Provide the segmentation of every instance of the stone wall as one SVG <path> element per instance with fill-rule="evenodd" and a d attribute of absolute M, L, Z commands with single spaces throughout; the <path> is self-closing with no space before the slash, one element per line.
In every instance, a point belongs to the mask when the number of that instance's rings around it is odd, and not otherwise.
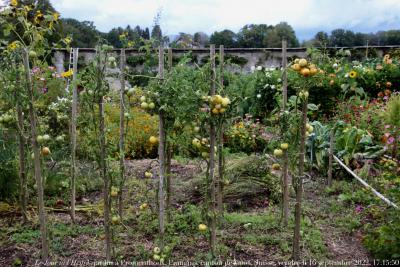
<path fill-rule="evenodd" d="M 238 71 L 249 72 L 252 66 L 277 67 L 281 65 L 282 57 L 281 59 L 282 51 L 280 48 L 225 48 L 225 53 L 226 57 L 232 56 L 233 57 L 238 57 L 246 62 L 245 64 L 231 67 L 233 71 Z M 209 49 L 205 48 L 201 48 L 197 49 L 173 49 L 173 57 L 179 57 L 189 52 L 197 58 L 197 64 L 201 63 L 202 59 L 209 56 Z M 374 51 L 374 54 L 381 56 L 388 51 L 392 49 L 399 49 L 400 46 L 374 46 L 372 47 L 346 47 L 343 49 L 349 49 L 363 55 L 366 54 L 366 48 L 370 51 Z M 69 61 L 69 52 L 65 49 L 60 49 L 54 51 L 54 63 L 58 71 L 62 72 Z M 81 48 L 79 51 L 79 57 L 83 59 L 85 63 L 91 62 L 95 55 L 95 49 L 91 48 Z M 306 48 L 287 48 L 287 54 L 288 58 L 295 57 L 304 57 L 306 54 Z M 126 49 L 126 56 L 137 56 L 144 54 L 135 49 Z M 118 56 L 120 50 L 116 48 L 113 52 L 116 57 Z M 331 51 L 337 50 L 342 48 L 327 48 Z M 140 69 L 141 65 L 136 68 Z"/>

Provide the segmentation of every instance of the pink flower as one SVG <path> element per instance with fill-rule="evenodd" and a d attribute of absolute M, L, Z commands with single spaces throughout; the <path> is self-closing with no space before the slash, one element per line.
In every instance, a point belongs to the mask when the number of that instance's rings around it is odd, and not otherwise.
<path fill-rule="evenodd" d="M 384 128 L 387 129 L 391 127 L 391 125 L 385 125 Z"/>
<path fill-rule="evenodd" d="M 33 75 L 34 74 L 39 73 L 40 72 L 40 68 L 38 67 L 33 67 L 31 71 Z"/>
<path fill-rule="evenodd" d="M 392 144 L 394 141 L 395 140 L 393 136 L 390 136 L 387 141 L 387 144 Z"/>
<path fill-rule="evenodd" d="M 356 205 L 355 210 L 356 213 L 358 214 L 358 213 L 362 212 L 363 208 L 361 205 Z"/>

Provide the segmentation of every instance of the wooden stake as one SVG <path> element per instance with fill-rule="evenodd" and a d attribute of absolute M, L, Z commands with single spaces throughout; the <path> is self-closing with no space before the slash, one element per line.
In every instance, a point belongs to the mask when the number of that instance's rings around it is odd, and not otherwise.
<path fill-rule="evenodd" d="M 217 190 L 217 209 L 219 213 L 220 217 L 223 213 L 223 167 L 224 169 L 223 162 L 223 142 L 224 126 L 223 121 L 220 126 L 218 140 L 218 176 L 216 180 Z M 219 49 L 220 55 L 219 59 L 220 69 L 220 81 L 219 79 L 220 88 L 223 89 L 224 77 L 223 78 L 224 66 L 224 46 L 220 45 Z"/>
<path fill-rule="evenodd" d="M 75 223 L 75 219 L 76 185 L 76 178 L 77 174 L 76 161 L 76 152 L 77 138 L 76 134 L 77 120 L 77 111 L 78 97 L 77 86 L 75 82 L 77 77 L 77 67 L 79 48 L 73 48 L 73 75 L 72 82 L 73 86 L 72 91 L 73 94 L 72 99 L 71 122 L 71 212 L 70 214 L 72 222 Z"/>
<path fill-rule="evenodd" d="M 103 191 L 104 205 L 104 227 L 105 231 L 106 253 L 106 260 L 111 260 L 112 243 L 110 222 L 111 204 L 110 192 L 111 186 L 111 182 L 107 172 L 107 164 L 106 159 L 107 153 L 105 131 L 104 97 L 102 94 L 103 90 L 102 85 L 103 87 L 104 72 L 103 74 L 104 69 L 103 52 L 99 51 L 98 55 L 97 76 L 96 92 L 100 94 L 98 97 L 99 119 L 99 135 L 100 157 L 100 174 L 103 179 L 104 183 Z"/>
<path fill-rule="evenodd" d="M 214 122 L 210 119 L 210 145 L 209 168 L 210 193 L 211 202 L 210 200 L 211 221 L 210 242 L 211 253 L 214 258 L 216 254 L 216 193 L 216 184 L 214 170 L 215 172 L 215 159 L 214 154 L 215 156 L 216 131 Z M 210 97 L 211 96 L 215 95 L 216 85 L 216 77 L 215 54 L 215 45 L 211 44 L 210 47 L 210 56 L 212 77 L 210 93 Z M 213 116 L 211 110 L 210 111 L 210 116 Z"/>
<path fill-rule="evenodd" d="M 283 99 L 283 103 L 282 108 L 285 112 L 286 108 L 287 102 L 287 42 L 286 40 L 282 40 L 282 66 L 283 70 L 282 75 L 282 81 Z"/>
<path fill-rule="evenodd" d="M 34 105 L 35 100 L 34 96 L 31 76 L 31 72 L 29 64 L 29 53 L 27 49 L 24 49 L 23 58 L 24 65 L 26 78 L 26 86 L 27 92 L 29 99 L 29 112 L 31 131 L 31 139 L 34 156 L 34 173 L 36 181 L 37 187 L 38 201 L 39 217 L 41 237 L 42 249 L 41 247 L 42 257 L 43 260 L 47 260 L 49 255 L 49 248 L 47 236 L 46 214 L 44 206 L 44 199 L 43 182 L 41 170 L 40 148 L 37 139 L 37 122 L 36 113 Z"/>
<path fill-rule="evenodd" d="M 289 163 L 288 153 L 286 149 L 284 152 L 283 159 L 282 182 L 283 187 L 282 202 L 282 221 L 284 226 L 288 226 L 289 208 L 289 196 L 288 173 L 288 169 Z M 282 106 L 282 112 L 286 112 L 287 98 L 287 41 L 282 39 L 282 66 L 283 70 L 282 77 L 283 101 Z M 287 124 L 286 120 L 284 123 Z"/>
<path fill-rule="evenodd" d="M 120 163 L 119 161 L 120 169 L 120 183 L 118 197 L 118 205 L 119 215 L 122 221 L 123 211 L 123 190 L 125 182 L 125 163 L 124 165 L 125 157 L 124 141 L 125 135 L 124 129 L 125 123 L 125 104 L 124 100 L 125 94 L 125 66 L 126 60 L 125 53 L 125 49 L 121 49 L 120 60 L 120 82 L 121 84 L 120 91 L 120 137 L 119 147 Z"/>
<path fill-rule="evenodd" d="M 299 164 L 299 170 L 298 177 L 296 183 L 296 193 L 295 216 L 295 224 L 293 246 L 293 260 L 300 260 L 300 240 L 301 218 L 301 209 L 303 190 L 303 180 L 304 170 L 305 152 L 306 134 L 307 112 L 307 100 L 303 100 L 302 107 L 301 135 L 300 139 Z"/>
<path fill-rule="evenodd" d="M 167 217 L 170 222 L 171 219 L 171 202 L 172 186 L 171 167 L 171 163 L 173 151 L 173 148 L 171 143 L 167 142 L 166 149 L 167 150 L 166 155 L 166 203 Z M 172 52 L 172 48 L 168 48 L 168 71 L 171 72 L 172 70 L 173 56 Z"/>
<path fill-rule="evenodd" d="M 165 232 L 164 225 L 164 192 L 165 158 L 165 140 L 164 117 L 164 111 L 160 109 L 159 114 L 159 145 L 158 149 L 159 159 L 159 225 L 160 243 L 160 247 L 162 251 L 164 244 L 164 230 Z M 164 78 L 164 50 L 161 45 L 159 48 L 159 78 L 162 79 Z"/>

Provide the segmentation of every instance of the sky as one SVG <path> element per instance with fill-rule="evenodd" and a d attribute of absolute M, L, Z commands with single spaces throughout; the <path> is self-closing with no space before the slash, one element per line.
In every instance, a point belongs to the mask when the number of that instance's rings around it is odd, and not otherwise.
<path fill-rule="evenodd" d="M 245 24 L 256 23 L 262 23 L 270 25 L 274 25 L 282 21 L 286 21 L 294 28 L 299 39 L 303 40 L 312 38 L 316 32 L 323 30 L 328 32 L 337 28 L 343 28 L 367 33 L 391 29 L 400 29 L 400 0 L 102 0 L 101 0 L 51 0 L 54 7 L 60 12 L 63 17 L 69 17 L 81 20 L 93 21 L 99 31 L 108 31 L 114 27 L 131 25 L 132 26 L 150 27 L 154 24 L 153 20 L 157 12 L 161 11 L 161 27 L 165 35 L 174 35 L 180 32 L 193 33 L 200 31 L 210 34 L 215 31 L 219 31 L 227 28 L 236 32 Z"/>

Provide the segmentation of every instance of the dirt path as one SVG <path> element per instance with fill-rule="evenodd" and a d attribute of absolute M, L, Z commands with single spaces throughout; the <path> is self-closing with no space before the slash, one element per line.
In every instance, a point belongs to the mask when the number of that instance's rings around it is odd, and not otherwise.
<path fill-rule="evenodd" d="M 306 209 L 310 209 L 315 223 L 322 233 L 328 252 L 328 256 L 330 260 L 338 262 L 342 261 L 351 264 L 346 266 L 372 266 L 368 263 L 371 256 L 363 246 L 360 232 L 349 233 L 335 223 L 336 219 L 340 216 L 331 211 L 332 202 L 338 201 L 333 197 L 327 197 L 324 193 L 324 186 L 323 182 L 320 178 L 318 181 L 308 180 L 305 181 L 304 189 L 305 205 Z"/>

